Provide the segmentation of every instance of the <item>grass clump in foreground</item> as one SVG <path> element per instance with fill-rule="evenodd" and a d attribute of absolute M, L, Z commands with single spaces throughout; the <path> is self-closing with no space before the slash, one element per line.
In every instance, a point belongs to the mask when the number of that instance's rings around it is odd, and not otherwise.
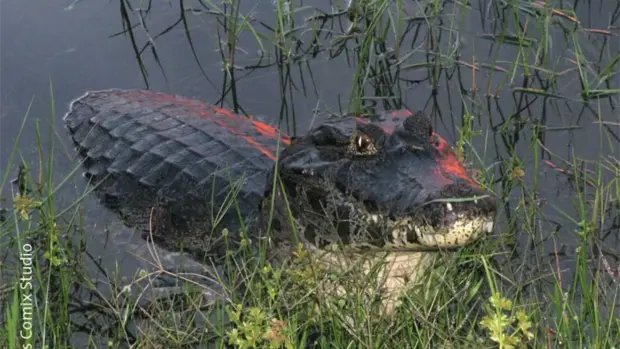
<path fill-rule="evenodd" d="M 599 146 L 617 154 L 617 134 L 602 110 L 606 102 L 617 104 L 618 90 L 613 84 L 619 58 L 607 40 L 589 40 L 594 35 L 607 35 L 604 28 L 595 32 L 576 17 L 576 12 L 553 2 L 527 1 L 492 2 L 479 9 L 486 32 L 478 37 L 489 42 L 487 62 L 479 48 L 467 56 L 461 38 L 469 31 L 464 22 L 478 3 L 418 2 L 413 10 L 408 1 L 352 1 L 354 7 L 337 14 L 314 13 L 306 23 L 308 7 L 295 8 L 293 3 L 277 1 L 276 23 L 265 32 L 239 10 L 238 1 L 226 1 L 224 7 L 208 2 L 210 12 L 223 19 L 226 45 L 220 48 L 225 69 L 223 95 L 231 94 L 235 109 L 242 110 L 236 91 L 238 37 L 250 32 L 264 53 L 273 49 L 276 62 L 267 64 L 278 70 L 282 92 L 284 116 L 295 116 L 291 71 L 311 56 L 323 52 L 334 60 L 346 55 L 354 61 L 348 110 L 359 113 L 407 106 L 403 99 L 408 85 L 426 83 L 431 91 L 427 102 L 435 117 L 458 130 L 457 148 L 465 159 L 480 169 L 480 180 L 495 190 L 504 203 L 494 236 L 452 254 L 441 254 L 420 285 L 403 297 L 393 316 L 381 316 L 379 293 L 353 269 L 346 273 L 327 270 L 308 260 L 306 251 L 298 249 L 294 265 L 281 269 L 254 259 L 251 243 L 229 253 L 222 267 L 224 295 L 217 301 L 203 297 L 209 283 L 186 272 L 172 275 L 156 263 L 154 271 L 137 271 L 133 278 L 119 276 L 118 268 L 107 268 L 85 248 L 91 227 L 83 225 L 81 199 L 89 193 L 75 193 L 80 200 L 66 207 L 58 207 L 57 190 L 67 186 L 68 179 L 53 179 L 54 145 L 39 143 L 35 161 L 26 161 L 16 148 L 1 185 L 9 206 L 0 233 L 0 324 L 0 346 L 13 349 L 24 346 L 122 348 L 130 344 L 137 348 L 194 347 L 208 342 L 217 347 L 256 348 L 349 347 L 396 348 L 406 347 L 483 348 L 616 348 L 620 346 L 618 247 L 612 236 L 617 235 L 620 206 L 620 160 L 603 152 L 593 161 L 574 154 L 562 158 L 544 138 L 571 126 L 547 124 L 549 119 L 581 110 L 579 117 L 592 116 L 598 127 Z M 566 196 L 554 202 L 542 197 L 546 189 L 539 174 L 549 167 L 561 175 Z M 155 302 L 145 297 L 165 276 L 175 278 L 186 287 L 184 292 Z M 442 85 L 456 86 L 457 105 L 442 116 L 440 93 Z M 26 243 L 32 246 L 32 269 L 27 274 L 18 258 Z M 343 295 L 328 295 L 323 288 L 336 280 L 348 291 Z M 14 173 L 14 159 L 23 166 L 16 187 L 7 181 Z M 31 277 L 33 289 L 22 289 L 20 278 Z M 19 335 L 31 323 L 33 336 L 24 340 Z M 566 212 L 559 201 L 564 199 L 575 212 Z M 564 45 L 563 52 L 551 52 L 551 48 Z M 511 60 L 500 58 L 509 49 Z M 25 307 L 24 299 L 32 301 L 31 308 Z"/>
<path fill-rule="evenodd" d="M 2 274 L 3 284 L 2 310 L 3 316 L 1 337 L 3 347 L 16 348 L 29 344 L 38 347 L 44 343 L 50 348 L 91 347 L 123 348 L 130 343 L 139 348 L 194 347 L 200 343 L 211 343 L 218 348 L 228 345 L 240 348 L 363 347 L 443 347 L 464 348 L 477 346 L 506 348 L 545 347 L 559 345 L 607 348 L 616 345 L 619 324 L 616 307 L 618 279 L 610 279 L 610 271 L 603 268 L 590 271 L 588 258 L 579 258 L 571 268 L 575 274 L 568 288 L 561 280 L 566 271 L 552 270 L 556 283 L 535 293 L 525 289 L 539 280 L 514 280 L 503 273 L 507 268 L 497 261 L 508 253 L 501 240 L 506 239 L 507 231 L 498 231 L 499 239 L 488 239 L 453 254 L 442 255 L 428 271 L 423 283 L 404 296 L 392 316 L 382 316 L 380 296 L 370 279 L 364 279 L 355 267 L 345 272 L 326 269 L 308 259 L 308 253 L 301 247 L 296 251 L 293 265 L 280 269 L 251 258 L 253 249 L 248 239 L 239 251 L 231 251 L 224 264 L 226 295 L 216 302 L 205 302 L 203 287 L 182 273 L 173 276 L 184 282 L 185 292 L 157 301 L 144 301 L 144 290 L 137 285 L 153 276 L 167 274 L 162 267 L 156 272 L 137 272 L 133 280 L 119 278 L 118 272 L 85 267 L 87 261 L 96 262 L 84 248 L 85 235 L 80 232 L 80 203 L 62 209 L 56 206 L 54 182 L 46 165 L 34 176 L 25 162 L 19 172 L 13 204 L 2 227 L 3 252 Z M 617 199 L 617 184 L 620 172 L 616 169 L 612 182 L 596 184 L 599 200 Z M 597 243 L 590 243 L 594 230 L 591 223 L 575 233 L 584 240 L 580 246 L 585 252 Z M 15 260 L 28 244 L 32 247 L 32 268 L 28 272 Z M 324 285 L 337 281 L 348 291 L 344 294 L 333 295 L 323 289 Z M 33 336 L 25 340 L 19 334 L 31 327 Z M 603 212 L 582 211 L 602 219 Z M 244 280 L 243 289 L 234 289 L 237 280 Z M 23 289 L 24 278 L 30 280 L 32 288 Z M 619 204 L 608 200 L 601 207 Z M 157 286 L 156 281 L 148 281 L 147 287 Z M 581 221 L 592 221 L 592 216 L 584 216 Z"/>

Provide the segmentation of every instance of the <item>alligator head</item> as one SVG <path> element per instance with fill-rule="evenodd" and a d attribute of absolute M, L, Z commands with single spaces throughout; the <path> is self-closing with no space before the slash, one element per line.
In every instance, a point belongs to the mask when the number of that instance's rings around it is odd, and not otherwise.
<path fill-rule="evenodd" d="M 492 231 L 496 206 L 495 199 L 482 189 L 469 175 L 445 140 L 433 132 L 429 119 L 420 112 L 407 118 L 391 130 L 378 123 L 369 123 L 363 119 L 351 117 L 325 123 L 310 131 L 306 136 L 297 138 L 281 153 L 277 167 L 281 184 L 288 196 L 290 210 L 304 239 L 319 248 L 332 243 L 362 247 L 375 247 L 392 250 L 404 250 L 413 246 L 450 247 L 466 245 Z M 268 183 L 266 198 L 270 197 L 272 183 Z"/>
<path fill-rule="evenodd" d="M 342 246 L 367 255 L 373 251 L 388 251 L 388 257 L 406 273 L 411 274 L 421 269 L 420 252 L 405 254 L 416 248 L 435 249 L 462 246 L 473 242 L 492 231 L 496 209 L 495 199 L 481 188 L 471 177 L 443 138 L 433 132 L 430 121 L 423 113 L 419 112 L 413 115 L 409 112 L 400 124 L 372 123 L 360 118 L 349 117 L 327 122 L 313 129 L 305 136 L 293 139 L 290 145 L 282 151 L 267 184 L 263 206 L 263 215 L 271 218 L 272 242 L 291 246 L 292 233 L 296 232 L 300 242 L 312 250 L 324 250 L 327 245 Z M 387 285 L 388 291 L 396 290 L 401 286 Z M 388 271 L 388 278 L 402 275 L 397 275 Z M 404 276 L 408 281 L 416 276 Z"/>

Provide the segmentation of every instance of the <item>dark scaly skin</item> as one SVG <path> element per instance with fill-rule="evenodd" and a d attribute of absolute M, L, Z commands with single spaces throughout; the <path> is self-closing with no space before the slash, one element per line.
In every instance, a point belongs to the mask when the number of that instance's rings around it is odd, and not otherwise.
<path fill-rule="evenodd" d="M 432 131 L 428 118 L 402 110 L 370 124 L 367 120 L 352 117 L 325 123 L 292 142 L 271 126 L 192 99 L 145 91 L 110 90 L 89 93 L 73 102 L 65 121 L 85 162 L 86 176 L 99 185 L 96 191 L 107 206 L 120 213 L 126 223 L 147 230 L 152 227 L 155 240 L 168 250 L 178 250 L 180 246 L 200 259 L 205 252 L 222 255 L 221 229 L 227 226 L 232 234 L 240 227 L 240 214 L 251 227 L 248 232 L 253 233 L 265 225 L 254 225 L 258 220 L 261 206 L 263 217 L 274 213 L 273 227 L 276 250 L 289 245 L 292 238 L 288 223 L 290 209 L 304 242 L 319 248 L 331 243 L 369 247 L 407 249 L 420 237 L 411 229 L 397 239 L 393 234 L 395 224 L 402 222 L 440 226 L 455 220 L 447 211 L 445 203 L 431 203 L 436 199 L 472 197 L 485 194 L 469 176 L 445 141 Z M 454 211 L 473 217 L 491 217 L 496 210 L 493 198 L 481 198 L 476 204 L 472 201 L 453 203 Z M 219 224 L 214 225 L 211 217 L 223 204 L 233 182 L 246 177 L 238 195 L 239 213 L 233 208 L 228 210 Z M 277 168 L 286 190 L 272 199 L 273 167 L 279 149 L 284 149 Z M 360 132 L 367 136 L 366 142 L 376 149 L 374 154 L 355 155 L 355 138 Z M 468 236 L 459 241 L 459 237 L 447 243 L 424 243 L 430 247 L 467 244 L 476 237 Z M 288 197 L 289 207 L 282 200 Z M 228 168 L 228 173 L 217 169 Z M 372 215 L 380 217 L 373 222 Z"/>
<path fill-rule="evenodd" d="M 65 117 L 65 122 L 80 155 L 84 160 L 85 175 L 96 187 L 95 192 L 106 206 L 119 214 L 127 225 L 151 233 L 156 242 L 168 250 L 179 251 L 181 247 L 200 260 L 207 254 L 222 255 L 224 246 L 221 231 L 225 226 L 234 234 L 242 225 L 237 211 L 241 211 L 248 225 L 256 221 L 267 174 L 271 169 L 278 150 L 290 142 L 284 134 L 278 142 L 277 130 L 270 126 L 201 102 L 183 97 L 137 90 L 107 90 L 88 93 L 74 101 Z M 224 204 L 231 201 L 229 192 L 236 187 L 238 192 L 237 199 L 238 210 L 233 206 L 220 216 L 219 224 L 214 224 L 212 217 L 216 216 Z M 233 243 L 239 239 L 230 236 Z M 244 183 L 235 185 L 241 178 Z"/>

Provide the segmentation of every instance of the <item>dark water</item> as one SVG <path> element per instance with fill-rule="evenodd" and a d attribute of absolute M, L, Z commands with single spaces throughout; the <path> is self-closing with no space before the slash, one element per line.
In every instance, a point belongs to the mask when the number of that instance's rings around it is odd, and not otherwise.
<path fill-rule="evenodd" d="M 375 108 L 398 107 L 425 110 L 431 117 L 437 130 L 454 143 L 462 126 L 462 115 L 469 110 L 477 116 L 473 127 L 484 134 L 474 138 L 474 147 L 482 162 L 470 156 L 476 167 L 487 166 L 501 176 L 507 173 L 496 164 L 514 156 L 523 160 L 525 186 L 531 193 L 534 180 L 538 182 L 536 190 L 545 212 L 537 224 L 547 253 L 566 246 L 562 267 L 569 268 L 574 264 L 575 226 L 570 219 L 577 219 L 575 193 L 567 178 L 544 163 L 550 157 L 538 146 L 539 170 L 534 169 L 533 120 L 549 128 L 544 134 L 544 146 L 551 152 L 571 162 L 574 156 L 595 161 L 601 157 L 610 161 L 619 158 L 619 126 L 596 124 L 598 113 L 608 122 L 618 122 L 618 96 L 592 101 L 585 106 L 580 100 L 581 89 L 573 61 L 575 47 L 555 25 L 549 33 L 550 56 L 545 58 L 556 62 L 554 71 L 573 70 L 559 78 L 549 91 L 564 98 L 546 98 L 513 92 L 518 87 L 542 88 L 539 82 L 524 81 L 522 68 L 513 77 L 511 65 L 520 52 L 517 46 L 489 41 L 481 35 L 501 32 L 501 16 L 495 13 L 489 1 L 472 2 L 473 9 L 463 13 L 447 5 L 440 28 L 449 28 L 454 20 L 458 31 L 442 31 L 439 41 L 442 53 L 449 54 L 458 43 L 461 62 L 495 62 L 509 73 L 484 69 L 474 72 L 465 65 L 446 60 L 435 91 L 430 83 L 428 69 L 401 69 L 389 103 L 377 102 Z M 4 173 L 16 136 L 29 103 L 33 100 L 29 119 L 18 147 L 26 158 L 36 159 L 35 118 L 42 123 L 44 141 L 48 139 L 47 126 L 51 123 L 57 129 L 54 173 L 57 180 L 63 179 L 75 166 L 72 162 L 73 150 L 61 121 L 70 101 L 88 90 L 115 88 L 148 88 L 157 91 L 179 94 L 211 102 L 219 101 L 226 76 L 218 49 L 219 40 L 226 41 L 224 28 L 214 15 L 186 12 L 193 44 L 204 74 L 195 59 L 182 25 L 155 39 L 160 66 L 148 48 L 142 57 L 148 76 L 145 81 L 128 35 L 109 37 L 123 29 L 119 0 L 105 1 L 83 0 L 71 5 L 70 1 L 25 2 L 18 0 L 3 0 L 1 4 L 0 115 L 2 135 L 0 142 L 0 172 Z M 351 50 L 330 59 L 327 51 L 320 51 L 314 59 L 308 55 L 291 66 L 290 81 L 275 67 L 236 71 L 236 95 L 228 91 L 224 96 L 224 106 L 233 108 L 235 103 L 249 114 L 259 115 L 275 123 L 281 118 L 295 117 L 298 132 L 304 133 L 312 122 L 318 122 L 330 111 L 347 110 L 358 62 Z M 106 256 L 108 261 L 123 260 L 122 268 L 131 275 L 140 262 L 127 251 L 133 245 L 124 243 L 128 239 L 139 244 L 140 239 L 118 225 L 117 219 L 92 199 L 87 198 L 87 226 L 92 227 L 91 252 Z M 588 58 L 605 66 L 620 52 L 619 30 L 610 29 L 613 35 L 594 34 L 578 37 Z M 601 0 L 578 6 L 576 12 L 584 27 L 608 30 L 610 25 L 620 25 L 614 16 L 616 2 Z M 417 22 L 413 20 L 413 27 L 404 38 L 398 54 L 401 58 L 412 52 L 403 66 L 423 62 L 432 57 L 423 52 L 431 45 L 422 38 L 428 33 L 424 24 L 416 35 Z M 178 4 L 168 5 L 163 1 L 154 1 L 145 22 L 152 38 L 179 19 Z M 254 25 L 262 34 L 274 35 L 259 23 L 276 26 L 273 1 L 243 1 L 241 14 L 253 13 Z M 234 65 L 240 67 L 258 64 L 260 46 L 248 31 L 239 36 Z M 519 217 L 511 232 L 516 233 L 519 241 L 528 233 L 521 229 L 518 201 L 524 195 L 520 186 L 504 194 L 498 184 L 497 193 L 510 199 L 501 215 L 505 223 L 509 215 Z M 84 181 L 78 178 L 59 191 L 59 204 L 68 205 L 83 191 Z M 365 90 L 368 106 L 388 89 L 368 86 Z M 103 248 L 103 237 L 106 230 L 114 231 L 117 244 Z M 139 26 L 135 31 L 137 46 L 142 47 L 150 38 Z M 325 27 L 325 32 L 343 33 L 335 19 Z M 310 31 L 298 33 L 307 48 L 314 37 Z M 409 14 L 419 16 L 418 7 L 407 3 L 404 8 Z M 274 61 L 273 44 L 263 41 L 270 56 L 264 60 Z M 539 40 L 539 30 L 531 19 L 529 32 Z M 329 1 L 303 4 L 329 9 Z M 610 238 L 606 244 L 612 250 L 619 248 L 618 241 Z M 134 12 L 128 15 L 133 24 L 139 24 L 139 16 Z M 310 11 L 296 17 L 300 28 Z M 616 76 L 607 88 L 617 89 L 620 84 Z M 470 90 L 474 81 L 479 90 L 475 97 Z M 565 166 L 558 158 L 550 158 L 557 166 Z M 186 6 L 201 8 L 197 3 L 187 1 Z M 487 91 L 501 98 L 485 98 Z M 53 88 L 54 108 L 50 96 L 50 82 Z M 377 55 L 390 56 L 378 48 Z M 342 17 L 342 27 L 346 28 L 348 21 Z M 566 26 L 571 22 L 557 17 Z"/>

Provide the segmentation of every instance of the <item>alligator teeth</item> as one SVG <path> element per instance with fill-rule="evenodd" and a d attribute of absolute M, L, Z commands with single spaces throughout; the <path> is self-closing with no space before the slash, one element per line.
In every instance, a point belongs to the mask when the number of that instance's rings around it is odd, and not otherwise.
<path fill-rule="evenodd" d="M 379 222 L 379 215 L 377 214 L 374 214 L 370 215 L 370 218 L 373 223 L 378 224 Z"/>
<path fill-rule="evenodd" d="M 312 169 L 308 170 L 310 169 L 303 169 L 302 172 L 302 174 L 312 176 L 314 175 L 314 171 Z"/>
<path fill-rule="evenodd" d="M 446 206 L 448 210 L 449 211 L 453 211 L 453 207 L 452 207 L 451 203 L 447 203 Z"/>
<path fill-rule="evenodd" d="M 422 234 L 421 230 L 419 226 L 414 226 L 414 229 L 418 237 L 421 237 L 422 235 Z"/>

